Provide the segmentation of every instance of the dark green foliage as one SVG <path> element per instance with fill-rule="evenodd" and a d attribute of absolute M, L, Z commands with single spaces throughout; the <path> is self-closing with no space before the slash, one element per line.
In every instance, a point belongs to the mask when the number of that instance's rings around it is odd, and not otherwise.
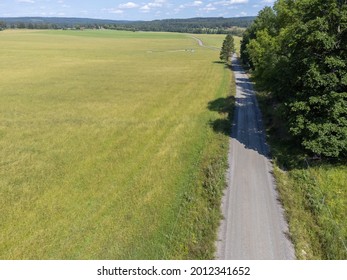
<path fill-rule="evenodd" d="M 347 85 L 346 81 L 347 73 L 347 53 L 346 48 L 347 42 L 343 35 L 347 30 L 346 26 L 347 20 L 347 7 L 345 3 L 344 9 L 338 7 L 337 1 L 332 0 L 328 1 L 312 1 L 314 5 L 302 6 L 303 11 L 307 11 L 301 22 L 297 25 L 295 30 L 291 29 L 289 34 L 294 37 L 292 44 L 293 49 L 290 60 L 292 69 L 297 71 L 295 87 L 297 89 L 289 103 L 290 125 L 292 133 L 301 138 L 304 147 L 316 153 L 331 157 L 338 157 L 342 155 L 347 155 Z"/>
<path fill-rule="evenodd" d="M 274 9 L 266 8 L 261 12 L 251 27 L 245 32 L 241 54 L 244 62 L 249 64 L 254 71 L 254 76 L 261 88 L 271 92 L 281 103 L 286 105 L 282 115 L 286 117 L 290 133 L 301 143 L 306 150 L 319 155 L 338 158 L 347 156 L 347 0 L 333 0 L 278 0 L 275 4 Z"/>
<path fill-rule="evenodd" d="M 0 31 L 5 29 L 6 27 L 6 23 L 4 21 L 0 21 Z"/>
<path fill-rule="evenodd" d="M 235 47 L 234 40 L 233 36 L 230 34 L 228 34 L 223 42 L 223 44 L 220 53 L 220 59 L 224 61 L 229 62 L 232 56 L 235 51 Z"/>
<path fill-rule="evenodd" d="M 242 36 L 244 29 L 250 25 L 253 21 L 255 17 L 223 18 L 224 17 L 212 18 L 171 19 L 148 21 L 128 21 L 106 20 L 83 18 L 65 18 L 29 17 L 22 17 L 20 18 L 0 18 L 0 20 L 6 22 L 7 26 L 13 28 L 44 29 L 51 29 L 74 28 L 78 27 L 81 29 L 96 29 L 100 28 L 109 29 L 133 31 L 156 31 L 175 32 L 194 33 L 217 34 L 226 34 L 231 33 L 236 36 Z"/>
<path fill-rule="evenodd" d="M 231 33 L 236 36 L 242 36 L 244 29 L 250 25 L 255 17 L 228 18 L 221 18 L 223 17 L 216 18 L 212 17 L 210 18 L 202 18 L 180 19 L 171 19 L 157 20 L 146 22 L 136 22 L 122 26 L 118 26 L 118 28 L 127 28 L 131 25 L 135 30 L 150 31 L 163 31 L 174 32 L 193 33 L 222 34 L 226 34 Z"/>
<path fill-rule="evenodd" d="M 265 7 L 264 9 L 260 11 L 258 16 L 250 27 L 248 27 L 243 36 L 241 43 L 241 57 L 245 65 L 247 65 L 254 69 L 253 61 L 252 63 L 249 53 L 247 49 L 247 45 L 249 44 L 250 40 L 255 39 L 258 31 L 267 30 L 272 36 L 277 33 L 276 22 L 276 16 L 273 10 L 269 7 Z"/>

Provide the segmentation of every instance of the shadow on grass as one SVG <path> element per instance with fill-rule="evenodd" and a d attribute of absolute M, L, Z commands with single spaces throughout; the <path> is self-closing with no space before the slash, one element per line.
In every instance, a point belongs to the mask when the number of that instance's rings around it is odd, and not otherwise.
<path fill-rule="evenodd" d="M 223 61 L 218 60 L 220 61 L 213 61 L 214 64 L 225 64 L 225 62 Z"/>
<path fill-rule="evenodd" d="M 211 111 L 218 112 L 223 117 L 210 122 L 210 125 L 216 133 L 220 133 L 224 134 L 228 136 L 231 136 L 231 132 L 232 122 L 235 105 L 235 97 L 233 96 L 228 96 L 230 97 L 223 98 L 219 98 L 208 103 L 208 109 Z"/>
<path fill-rule="evenodd" d="M 215 120 L 210 122 L 210 125 L 216 133 L 221 133 L 228 136 L 231 136 L 231 132 L 233 116 L 235 107 L 235 96 L 229 96 L 225 98 L 219 98 L 208 103 L 208 109 L 211 111 L 220 113 L 221 118 Z M 232 67 L 224 61 L 218 60 L 211 63 L 216 64 L 222 64 L 226 68 L 232 71 Z"/>
<path fill-rule="evenodd" d="M 231 71 L 235 70 L 234 69 L 232 65 L 227 63 L 224 61 L 214 61 L 211 63 L 215 64 L 219 64 L 224 65 L 225 70 L 226 69 L 229 69 Z"/>

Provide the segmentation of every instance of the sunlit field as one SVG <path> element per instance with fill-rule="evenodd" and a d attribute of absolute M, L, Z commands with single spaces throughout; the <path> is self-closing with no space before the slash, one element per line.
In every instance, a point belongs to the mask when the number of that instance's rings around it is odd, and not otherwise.
<path fill-rule="evenodd" d="M 221 48 L 221 41 L 222 43 L 226 36 L 225 34 L 194 34 L 196 35 L 192 35 L 202 40 L 208 46 L 217 48 Z M 242 38 L 237 36 L 234 36 L 234 41 L 236 52 L 238 55 L 240 52 L 240 43 Z"/>
<path fill-rule="evenodd" d="M 105 31 L 15 31 L 7 30 L 0 33 L 0 259 L 159 259 L 205 257 L 192 253 L 203 241 L 196 229 L 187 227 L 187 217 L 193 215 L 199 223 L 208 225 L 209 206 L 196 195 L 196 189 L 203 188 L 203 168 L 209 166 L 211 155 L 226 153 L 228 136 L 213 130 L 210 123 L 225 116 L 208 109 L 209 102 L 226 96 L 230 89 L 231 73 L 223 64 L 215 63 L 219 58 L 219 52 L 199 47 L 195 40 L 184 34 Z M 214 46 L 221 45 L 225 35 L 212 39 Z M 196 205 L 208 213 L 201 217 Z M 226 167 L 222 163 L 220 170 Z"/>

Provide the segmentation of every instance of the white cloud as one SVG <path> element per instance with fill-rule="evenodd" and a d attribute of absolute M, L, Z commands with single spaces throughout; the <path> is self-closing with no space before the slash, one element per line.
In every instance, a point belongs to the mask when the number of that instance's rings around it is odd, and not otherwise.
<path fill-rule="evenodd" d="M 183 9 L 189 7 L 197 7 L 203 5 L 203 1 L 193 1 L 195 2 L 190 2 L 185 4 L 181 4 L 179 7 L 179 9 Z"/>
<path fill-rule="evenodd" d="M 155 0 L 152 2 L 148 2 L 150 3 L 145 4 L 140 8 L 141 12 L 146 13 L 150 12 L 152 9 L 156 9 L 164 7 L 164 5 L 167 6 L 167 0 Z"/>
<path fill-rule="evenodd" d="M 236 17 L 243 17 L 248 15 L 247 12 L 241 12 L 241 13 L 236 15 Z"/>
<path fill-rule="evenodd" d="M 129 3 L 120 4 L 118 7 L 121 9 L 131 9 L 139 7 L 139 5 L 135 3 L 131 2 L 127 2 Z"/>
<path fill-rule="evenodd" d="M 211 2 L 207 4 L 204 7 L 204 1 L 200 0 L 195 1 L 184 4 L 181 4 L 175 11 L 179 11 L 186 8 L 196 7 L 199 7 L 198 11 L 202 13 L 207 13 L 221 9 L 221 5 L 224 9 L 235 9 L 238 7 L 234 5 L 241 4 L 245 4 L 249 2 L 249 0 L 223 0 Z M 220 11 L 220 12 L 225 14 L 225 12 L 224 11 Z"/>
<path fill-rule="evenodd" d="M 199 9 L 201 11 L 208 12 L 217 10 L 216 6 L 215 8 L 214 5 L 211 3 L 210 3 L 204 7 Z"/>
<path fill-rule="evenodd" d="M 102 11 L 107 12 L 113 14 L 123 14 L 124 12 L 123 10 L 119 9 L 109 8 L 111 9 L 102 9 Z"/>
<path fill-rule="evenodd" d="M 227 6 L 228 6 L 236 4 L 245 4 L 249 2 L 249 0 L 226 0 L 222 1 L 217 1 L 212 4 L 218 5 Z"/>
<path fill-rule="evenodd" d="M 32 4 L 36 2 L 33 0 L 16 0 L 17 2 L 22 3 L 29 3 Z"/>
<path fill-rule="evenodd" d="M 151 9 L 148 4 L 143 6 L 140 8 L 140 9 L 142 13 L 149 13 Z"/>
<path fill-rule="evenodd" d="M 111 11 L 111 13 L 116 14 L 123 14 L 124 12 L 125 11 L 118 9 L 114 9 L 116 10 Z"/>
<path fill-rule="evenodd" d="M 153 2 L 146 4 L 150 7 L 162 7 L 166 2 L 166 0 L 154 0 Z"/>
<path fill-rule="evenodd" d="M 204 3 L 201 1 L 194 1 L 193 4 L 193 6 L 200 6 Z"/>
<path fill-rule="evenodd" d="M 244 4 L 249 2 L 249 0 L 230 0 L 226 2 L 230 2 L 230 4 Z"/>

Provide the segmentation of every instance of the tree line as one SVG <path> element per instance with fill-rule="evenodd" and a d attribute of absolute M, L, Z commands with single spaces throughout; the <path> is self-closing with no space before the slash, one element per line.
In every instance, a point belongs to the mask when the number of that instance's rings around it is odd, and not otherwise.
<path fill-rule="evenodd" d="M 131 28 L 135 30 L 144 31 L 176 32 L 183 33 L 191 33 L 218 34 L 227 34 L 231 33 L 236 36 L 242 36 L 244 29 L 250 25 L 254 19 L 254 17 L 228 18 L 221 18 L 203 18 L 181 19 L 173 19 L 157 20 L 146 22 L 136 22 L 119 25 L 118 23 L 117 28 Z"/>
<path fill-rule="evenodd" d="M 101 29 L 99 28 L 116 30 L 139 31 L 174 32 L 187 33 L 222 34 L 226 34 L 230 33 L 236 36 L 242 36 L 245 29 L 247 27 L 251 24 L 255 17 L 225 18 L 221 17 L 213 18 L 172 19 L 145 21 L 126 21 L 106 20 L 90 19 L 68 18 L 32 18 L 0 18 L 0 29 L 10 28 L 15 29 L 65 29 L 69 28 L 78 29 Z"/>
<path fill-rule="evenodd" d="M 241 45 L 241 59 L 252 71 L 254 78 L 261 90 L 267 91 L 276 102 L 277 113 L 284 122 L 293 140 L 309 152 L 321 156 L 337 158 L 346 158 L 347 154 L 347 0 L 277 0 L 272 7 L 267 7 L 260 11 L 252 25 L 245 31 Z"/>

